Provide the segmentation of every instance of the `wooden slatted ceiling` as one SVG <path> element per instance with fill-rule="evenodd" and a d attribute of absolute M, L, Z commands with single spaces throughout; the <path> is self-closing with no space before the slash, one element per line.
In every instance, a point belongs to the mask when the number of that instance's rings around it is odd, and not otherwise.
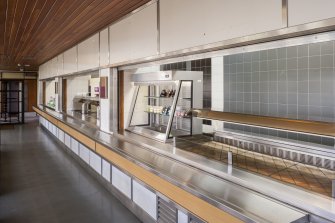
<path fill-rule="evenodd" d="M 29 64 L 31 67 L 25 67 L 26 70 L 37 70 L 38 66 L 68 49 L 105 27 L 151 0 L 0 0 L 0 70 L 18 70 L 17 64 Z"/>

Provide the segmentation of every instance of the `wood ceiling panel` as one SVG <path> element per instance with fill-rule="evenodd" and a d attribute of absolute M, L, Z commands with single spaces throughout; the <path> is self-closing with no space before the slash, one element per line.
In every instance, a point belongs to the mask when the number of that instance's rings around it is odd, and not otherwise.
<path fill-rule="evenodd" d="M 4 9 L 6 16 L 4 26 L 4 33 L 3 31 L 4 39 L 4 54 L 6 58 L 10 55 L 5 54 L 8 50 L 10 38 L 10 34 L 12 29 L 12 26 L 14 18 L 17 2 L 18 1 L 15 0 L 11 1 L 7 1 L 6 4 L 7 7 Z"/>
<path fill-rule="evenodd" d="M 14 0 L 13 3 L 14 9 L 13 11 L 9 11 L 7 15 L 9 17 L 7 18 L 12 18 L 12 23 L 7 27 L 9 28 L 6 33 L 8 35 L 4 38 L 8 38 L 5 44 L 5 56 L 6 54 L 8 59 L 7 63 L 11 63 L 13 60 L 14 55 L 10 53 L 11 49 L 15 47 L 15 40 L 17 36 L 18 31 L 20 30 L 24 12 L 27 6 L 28 0 L 19 0 L 15 2 L 15 7 L 14 4 Z M 9 7 L 11 1 L 7 1 Z"/>
<path fill-rule="evenodd" d="M 76 39 L 76 33 L 80 34 L 78 28 L 81 23 L 83 23 L 92 17 L 94 17 L 94 13 L 95 13 L 94 9 L 97 8 L 101 9 L 102 8 L 106 7 L 109 3 L 111 1 L 103 1 L 99 0 L 101 1 L 94 1 L 82 10 L 78 10 L 72 15 L 70 20 L 66 23 L 64 25 L 62 30 L 50 36 L 49 40 L 46 46 L 44 47 L 56 47 L 54 46 L 60 47 L 63 45 L 74 45 L 73 40 Z M 88 17 L 85 17 L 90 14 L 92 13 L 92 16 Z M 62 38 L 62 42 L 57 41 Z M 35 52 L 35 57 L 36 55 L 39 52 Z M 86 27 L 87 30 L 90 27 Z M 37 51 L 43 51 L 41 49 Z M 75 29 L 72 28 L 75 27 Z M 70 41 L 67 40 L 70 39 Z M 35 44 L 37 43 L 32 43 Z"/>
<path fill-rule="evenodd" d="M 0 21 L 5 21 L 6 17 L 6 13 L 7 3 L 6 1 L 0 1 Z M 0 64 L 2 61 L 3 57 L 2 57 L 4 53 L 4 35 L 1 35 L 0 33 Z M 5 30 L 5 24 L 4 22 L 0 22 L 0 30 L 3 31 Z"/>
<path fill-rule="evenodd" d="M 24 69 L 28 70 L 36 70 L 39 65 L 54 57 L 112 23 L 144 4 L 151 0 L 0 0 L 0 70 L 18 70 L 17 64 L 28 64 L 31 66 Z"/>
<path fill-rule="evenodd" d="M 32 9 L 31 6 L 34 4 L 28 4 L 28 0 L 22 0 L 22 2 L 21 3 L 17 5 L 16 11 L 14 16 L 14 20 L 12 30 L 11 36 L 10 37 L 8 49 L 9 55 L 12 55 L 11 51 L 17 46 L 16 41 L 18 39 L 18 35 L 22 34 L 25 24 L 27 21 L 26 16 L 29 16 L 29 14 Z"/>
<path fill-rule="evenodd" d="M 71 29 L 66 28 L 71 26 L 72 30 L 74 26 L 73 23 L 73 19 L 77 16 L 83 13 L 84 15 L 88 13 L 92 2 L 100 2 L 98 1 L 73 1 L 76 2 L 75 7 L 79 5 L 80 6 L 79 10 L 70 11 L 71 13 L 66 16 L 61 12 L 68 12 L 70 8 L 71 7 L 63 8 L 57 16 L 59 18 L 69 18 L 56 21 L 56 19 L 51 20 L 46 26 L 41 29 L 35 38 L 31 41 L 29 45 L 22 53 L 24 54 L 29 51 L 35 56 L 37 51 L 43 50 L 45 48 L 50 44 L 55 37 L 58 44 L 64 44 L 64 39 L 57 34 L 64 33 L 69 36 L 71 36 Z M 47 38 L 49 40 L 42 43 L 46 45 L 41 46 L 40 41 L 44 39 Z M 56 28 L 60 26 L 62 29 Z M 61 43 L 58 39 L 62 39 Z M 41 48 L 37 48 L 38 44 Z M 83 19 L 83 16 L 78 18 Z M 80 2 L 84 3 L 86 4 L 80 4 Z"/>
<path fill-rule="evenodd" d="M 28 23 L 24 30 L 19 43 L 14 53 L 12 54 L 15 55 L 14 61 L 15 60 L 16 62 L 19 58 L 22 59 L 22 52 L 25 48 L 24 47 L 33 35 L 29 34 L 33 32 L 33 28 L 38 27 L 34 25 L 38 24 L 39 18 L 41 22 L 44 15 L 42 12 L 46 13 L 48 11 L 44 10 L 43 12 L 43 7 L 50 7 L 52 2 L 53 1 L 37 0 L 35 3 L 35 7 L 31 13 L 30 16 Z"/>

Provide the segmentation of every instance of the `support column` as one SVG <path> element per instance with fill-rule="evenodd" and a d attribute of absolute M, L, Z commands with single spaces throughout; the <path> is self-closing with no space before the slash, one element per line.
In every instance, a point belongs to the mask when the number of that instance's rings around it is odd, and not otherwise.
<path fill-rule="evenodd" d="M 119 92 L 118 83 L 118 72 L 117 68 L 112 68 L 111 71 L 111 77 L 112 75 L 111 82 L 111 104 L 110 102 L 111 119 L 110 128 L 112 132 L 117 132 L 118 130 L 118 122 L 119 102 L 119 98 L 118 100 L 119 95 L 118 90 Z"/>
<path fill-rule="evenodd" d="M 212 108 L 210 109 L 217 111 L 223 111 L 224 109 L 224 62 L 224 58 L 225 57 L 222 56 L 218 57 L 214 57 L 211 59 L 212 69 L 212 75 L 211 79 L 212 83 L 212 96 L 211 94 L 212 102 Z M 214 131 L 218 131 L 223 130 L 223 122 L 219 121 L 214 121 L 213 119 L 212 123 L 213 129 Z"/>
<path fill-rule="evenodd" d="M 62 111 L 61 100 L 62 91 L 61 84 L 62 81 L 61 78 L 57 77 L 55 79 L 55 111 L 59 112 Z"/>
<path fill-rule="evenodd" d="M 43 81 L 38 80 L 37 86 L 38 90 L 37 97 L 37 105 L 43 104 Z"/>
<path fill-rule="evenodd" d="M 333 179 L 332 182 L 332 198 L 335 198 L 335 179 Z"/>
<path fill-rule="evenodd" d="M 102 77 L 106 77 L 108 78 L 107 85 L 107 98 L 103 99 L 104 98 L 100 98 L 100 129 L 103 131 L 110 133 L 111 131 L 111 124 L 112 114 L 111 110 L 112 92 L 112 79 L 111 70 L 113 69 L 107 68 L 105 69 L 101 69 L 99 73 L 100 73 L 100 78 Z"/>

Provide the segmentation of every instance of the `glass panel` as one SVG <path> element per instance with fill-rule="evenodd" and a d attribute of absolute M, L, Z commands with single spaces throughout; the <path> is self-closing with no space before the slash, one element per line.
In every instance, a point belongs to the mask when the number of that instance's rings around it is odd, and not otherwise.
<path fill-rule="evenodd" d="M 169 137 L 183 136 L 192 134 L 192 110 L 191 112 L 192 106 L 192 81 L 182 81 L 180 91 L 179 93 L 177 102 L 170 133 Z"/>
<path fill-rule="evenodd" d="M 166 84 L 152 85 L 143 85 L 139 86 L 139 88 L 135 103 L 131 121 L 130 126 L 139 126 L 158 132 L 162 133 L 166 133 L 167 127 L 171 113 L 171 108 L 176 91 L 176 85 L 174 82 L 170 82 Z"/>
<path fill-rule="evenodd" d="M 63 79 L 62 84 L 63 93 L 65 96 L 65 100 L 63 97 L 63 107 L 67 109 L 63 111 L 70 115 L 74 117 L 95 125 L 100 126 L 100 103 L 101 93 L 104 93 L 103 97 L 108 98 L 108 78 L 106 77 L 99 78 L 99 74 L 97 70 L 92 72 L 86 73 L 79 76 L 75 76 L 67 77 L 65 82 Z"/>
<path fill-rule="evenodd" d="M 55 80 L 49 80 L 51 81 L 46 81 L 46 90 L 45 88 L 46 92 L 45 91 L 46 98 L 46 106 L 50 107 L 51 108 L 55 109 Z"/>

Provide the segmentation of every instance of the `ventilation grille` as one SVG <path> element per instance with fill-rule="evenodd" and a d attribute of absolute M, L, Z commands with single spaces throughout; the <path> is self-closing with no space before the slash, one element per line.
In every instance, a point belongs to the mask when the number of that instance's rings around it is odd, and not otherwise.
<path fill-rule="evenodd" d="M 266 144 L 262 144 L 258 142 L 254 142 L 247 140 L 238 138 L 238 136 L 233 138 L 230 134 L 229 136 L 222 135 L 218 136 L 214 136 L 214 140 L 225 144 L 240 148 L 251 151 L 281 158 L 314 166 L 332 170 L 335 170 L 335 160 L 329 159 L 312 154 L 308 154 L 302 153 L 298 151 L 292 151 L 285 147 L 285 145 L 280 146 L 276 145 Z"/>
<path fill-rule="evenodd" d="M 206 222 L 193 215 L 190 214 L 189 219 L 189 223 L 206 223 Z"/>
<path fill-rule="evenodd" d="M 177 222 L 177 210 L 172 203 L 170 203 L 164 200 L 160 197 L 158 197 L 157 212 L 158 210 L 157 217 L 158 215 L 157 222 L 162 223 L 173 223 Z"/>

